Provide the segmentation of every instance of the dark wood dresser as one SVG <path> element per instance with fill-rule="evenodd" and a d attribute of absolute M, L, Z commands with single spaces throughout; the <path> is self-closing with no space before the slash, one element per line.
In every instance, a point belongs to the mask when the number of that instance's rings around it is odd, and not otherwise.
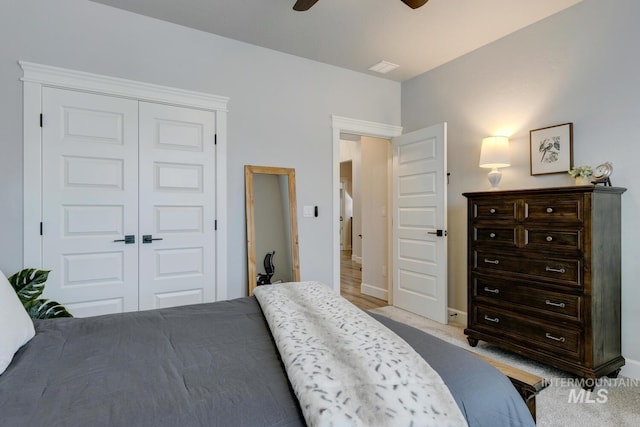
<path fill-rule="evenodd" d="M 627 189 L 614 187 L 575 186 L 570 187 L 464 193 L 468 200 L 468 326 L 465 333 L 471 347 L 483 340 L 585 378 L 595 378 L 605 375 L 616 376 L 625 362 L 621 354 L 621 195 Z"/>

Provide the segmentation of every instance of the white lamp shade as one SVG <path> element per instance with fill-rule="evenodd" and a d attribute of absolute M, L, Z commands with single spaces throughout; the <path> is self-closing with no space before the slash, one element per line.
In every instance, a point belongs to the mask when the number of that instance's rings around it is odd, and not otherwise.
<path fill-rule="evenodd" d="M 497 168 L 510 166 L 509 141 L 507 137 L 503 136 L 493 136 L 489 137 L 483 138 L 482 143 L 479 166 L 483 168 Z"/>

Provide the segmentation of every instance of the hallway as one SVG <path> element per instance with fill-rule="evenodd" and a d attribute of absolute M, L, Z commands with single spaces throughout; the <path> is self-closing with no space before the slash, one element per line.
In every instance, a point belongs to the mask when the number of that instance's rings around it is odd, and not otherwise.
<path fill-rule="evenodd" d="M 386 301 L 366 295 L 361 294 L 360 290 L 361 280 L 361 274 L 360 265 L 354 262 L 351 258 L 351 250 L 341 251 L 341 267 L 340 271 L 341 289 L 341 296 L 360 308 L 365 310 L 369 310 L 375 308 L 384 307 L 388 305 Z"/>

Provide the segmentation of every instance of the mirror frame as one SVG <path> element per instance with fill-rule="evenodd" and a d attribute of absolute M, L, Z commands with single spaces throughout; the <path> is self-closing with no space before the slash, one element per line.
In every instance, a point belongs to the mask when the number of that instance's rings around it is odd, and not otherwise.
<path fill-rule="evenodd" d="M 294 282 L 300 281 L 298 237 L 297 216 L 297 208 L 295 178 L 295 169 L 291 168 L 273 167 L 249 165 L 245 165 L 245 193 L 247 252 L 248 284 L 248 292 L 250 296 L 253 295 L 253 291 L 257 285 L 256 279 L 257 275 L 256 260 L 255 212 L 254 207 L 254 187 L 253 182 L 254 174 L 283 175 L 288 176 L 289 207 L 292 263 L 292 273 Z"/>

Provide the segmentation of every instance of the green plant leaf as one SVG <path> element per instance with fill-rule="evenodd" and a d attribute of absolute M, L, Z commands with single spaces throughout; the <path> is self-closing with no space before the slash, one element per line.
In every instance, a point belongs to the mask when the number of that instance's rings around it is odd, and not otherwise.
<path fill-rule="evenodd" d="M 28 268 L 20 271 L 9 277 L 8 280 L 11 284 L 23 305 L 38 298 L 42 293 L 44 289 L 44 284 L 48 278 L 49 270 L 41 270 L 32 268 Z"/>
<path fill-rule="evenodd" d="M 24 304 L 26 310 L 32 319 L 47 319 L 67 317 L 74 317 L 62 305 L 55 301 L 43 299 L 39 299 L 30 301 Z"/>

